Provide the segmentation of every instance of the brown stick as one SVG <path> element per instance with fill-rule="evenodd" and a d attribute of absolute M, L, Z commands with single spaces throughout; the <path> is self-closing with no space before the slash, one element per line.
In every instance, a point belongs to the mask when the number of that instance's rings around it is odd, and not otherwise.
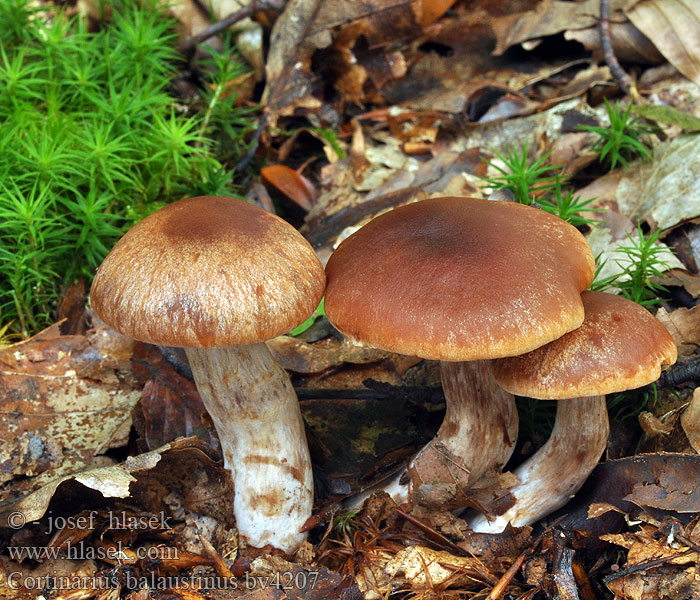
<path fill-rule="evenodd" d="M 610 9 L 610 0 L 600 0 L 600 12 L 599 29 L 602 52 L 605 60 L 610 69 L 611 73 L 625 93 L 629 93 L 635 102 L 639 98 L 639 94 L 635 84 L 631 78 L 620 65 L 614 53 L 611 42 L 610 33 L 609 15 Z"/>
<path fill-rule="evenodd" d="M 223 19 L 213 24 L 197 35 L 186 39 L 181 43 L 178 49 L 183 54 L 192 50 L 194 46 L 222 32 L 234 24 L 259 12 L 270 9 L 277 10 L 281 10 L 285 4 L 285 0 L 253 0 L 251 3 L 228 15 Z"/>

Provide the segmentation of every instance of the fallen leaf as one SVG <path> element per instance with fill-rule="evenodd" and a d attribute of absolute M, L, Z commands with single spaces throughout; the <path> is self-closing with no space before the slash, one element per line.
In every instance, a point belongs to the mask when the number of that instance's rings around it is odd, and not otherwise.
<path fill-rule="evenodd" d="M 599 265 L 601 265 L 597 276 L 602 280 L 608 276 L 620 274 L 635 261 L 631 256 L 620 249 L 631 245 L 636 236 L 635 229 L 631 221 L 623 215 L 611 211 L 595 215 L 607 220 L 600 224 L 596 225 L 586 237 Z M 659 242 L 654 246 L 664 250 L 658 254 L 660 260 L 659 271 L 664 272 L 672 269 L 683 268 L 683 266 L 670 249 L 663 242 Z"/>
<path fill-rule="evenodd" d="M 267 84 L 263 99 L 266 104 L 270 123 L 274 125 L 278 115 L 291 114 L 296 107 L 320 108 L 322 102 L 313 95 L 320 81 L 318 73 L 313 72 L 311 58 L 316 51 L 331 48 L 336 37 L 344 34 L 352 40 L 362 35 L 370 50 L 381 47 L 392 41 L 415 37 L 421 33 L 422 3 L 416 0 L 393 0 L 389 3 L 382 0 L 369 0 L 359 3 L 334 0 L 323 2 L 316 0 L 291 0 L 275 23 L 271 36 L 271 44 L 266 66 Z M 336 65 L 342 66 L 352 62 L 348 56 L 344 62 L 336 60 Z"/>
<path fill-rule="evenodd" d="M 0 421 L 0 480 L 7 481 L 17 475 L 38 476 L 37 484 L 64 473 L 73 471 L 90 463 L 96 455 L 127 443 L 131 422 L 131 411 L 138 400 L 140 389 L 127 360 L 132 341 L 101 326 L 85 336 L 61 335 L 57 324 L 27 340 L 0 350 L 0 394 L 3 398 Z"/>
<path fill-rule="evenodd" d="M 700 131 L 700 118 L 686 112 L 677 109 L 671 106 L 657 105 L 636 104 L 632 106 L 632 112 L 639 114 L 648 119 L 661 123 L 679 126 L 684 132 L 696 132 Z"/>
<path fill-rule="evenodd" d="M 697 3 L 674 0 L 643 0 L 626 9 L 625 13 L 635 26 L 651 40 L 668 61 L 689 79 L 700 85 L 700 8 Z"/>
<path fill-rule="evenodd" d="M 553 519 L 560 517 L 559 525 L 564 528 L 575 529 L 581 534 L 579 544 L 595 546 L 597 536 L 618 531 L 625 525 L 624 516 L 614 511 L 607 511 L 596 518 L 589 518 L 588 513 L 590 505 L 597 503 L 611 504 L 624 513 L 630 513 L 642 506 L 652 514 L 656 510 L 652 507 L 661 504 L 665 506 L 664 510 L 683 512 L 697 510 L 699 499 L 696 483 L 700 477 L 700 456 L 692 454 L 661 453 L 645 454 L 612 460 L 599 464 L 573 500 L 562 510 L 549 517 Z M 646 486 L 654 486 L 645 491 Z"/>
<path fill-rule="evenodd" d="M 692 568 L 685 571 L 670 573 L 645 572 L 644 574 L 631 573 L 607 583 L 607 587 L 614 593 L 619 600 L 644 600 L 700 597 L 700 585 L 697 580 L 698 576 L 697 569 Z"/>
<path fill-rule="evenodd" d="M 683 429 L 693 449 L 700 454 L 700 387 L 694 390 L 692 399 L 688 406 L 682 414 L 680 418 Z"/>
<path fill-rule="evenodd" d="M 267 341 L 267 345 L 277 362 L 286 369 L 298 373 L 320 373 L 332 367 L 338 366 L 344 363 L 361 364 L 377 362 L 388 357 L 390 353 L 366 346 L 357 345 L 345 340 L 340 340 L 335 337 L 328 337 L 312 344 L 306 343 L 296 338 L 288 336 L 280 336 Z"/>
<path fill-rule="evenodd" d="M 658 283 L 667 287 L 672 286 L 682 287 L 691 297 L 696 298 L 700 297 L 700 277 L 683 269 L 673 269 L 664 273 L 662 277 L 657 278 Z M 678 254 L 677 246 L 673 253 Z"/>
<path fill-rule="evenodd" d="M 691 309 L 681 308 L 675 310 L 669 313 L 663 308 L 659 308 L 659 318 L 673 336 L 681 354 L 688 355 L 693 354 L 698 346 L 700 346 L 700 304 Z"/>
<path fill-rule="evenodd" d="M 615 506 L 609 503 L 605 502 L 594 502 L 589 506 L 588 513 L 588 518 L 590 519 L 597 518 L 611 511 L 622 514 L 626 514 Z"/>
<path fill-rule="evenodd" d="M 488 572 L 484 564 L 478 559 L 467 557 L 459 557 L 444 551 L 437 551 L 421 546 L 413 546 L 399 552 L 387 562 L 383 569 L 384 573 L 391 579 L 399 583 L 403 582 L 415 590 L 423 588 L 431 589 L 435 586 L 439 586 L 443 589 L 450 586 L 468 589 L 476 587 L 480 581 L 488 581 L 493 579 L 493 575 Z"/>
<path fill-rule="evenodd" d="M 511 46 L 565 31 L 589 28 L 596 25 L 599 14 L 599 0 L 586 0 L 574 3 L 557 0 L 542 0 L 534 10 L 521 13 L 510 14 L 494 20 L 493 27 L 497 37 L 497 44 L 493 54 L 501 55 Z M 639 0 L 613 0 L 610 4 L 611 11 L 622 9 Z"/>
<path fill-rule="evenodd" d="M 653 161 L 649 163 L 638 163 L 623 174 L 615 194 L 619 209 L 635 222 L 650 220 L 660 229 L 670 228 L 684 220 L 700 216 L 700 136 L 690 135 L 680 137 L 656 148 Z"/>
<path fill-rule="evenodd" d="M 643 431 L 650 436 L 667 436 L 671 434 L 674 428 L 674 424 L 662 422 L 661 420 L 652 413 L 648 411 L 641 411 L 638 416 L 638 421 Z"/>
<path fill-rule="evenodd" d="M 215 465 L 198 440 L 181 438 L 156 450 L 128 458 L 123 463 L 105 467 L 94 468 L 56 478 L 35 491 L 17 500 L 0 504 L 0 529 L 19 529 L 18 525 L 31 523 L 42 518 L 54 496 L 58 495 L 67 483 L 76 482 L 85 488 L 97 491 L 105 498 L 123 498 L 134 497 L 155 513 L 163 509 L 163 498 L 174 491 L 180 491 L 193 510 L 227 520 L 232 519 L 232 482 L 228 471 Z M 5 489 L 5 499 L 9 495 Z"/>
<path fill-rule="evenodd" d="M 700 489 L 697 488 L 695 480 L 688 478 L 686 471 L 665 469 L 660 473 L 657 482 L 641 481 L 634 485 L 631 493 L 624 497 L 623 500 L 645 507 L 657 508 L 682 513 L 691 513 L 700 511 Z"/>
<path fill-rule="evenodd" d="M 659 52 L 654 44 L 632 23 L 628 21 L 619 22 L 615 20 L 610 22 L 610 40 L 615 58 L 624 63 L 658 64 L 662 63 L 667 64 L 663 55 Z M 564 39 L 577 41 L 583 45 L 588 51 L 592 52 L 595 59 L 602 62 L 604 58 L 600 40 L 600 31 L 597 25 L 591 28 L 576 30 L 567 30 L 564 34 Z"/>
<path fill-rule="evenodd" d="M 317 196 L 317 192 L 312 183 L 305 177 L 296 171 L 284 165 L 273 165 L 265 167 L 261 170 L 261 175 L 264 180 L 281 192 L 305 211 L 310 210 Z"/>

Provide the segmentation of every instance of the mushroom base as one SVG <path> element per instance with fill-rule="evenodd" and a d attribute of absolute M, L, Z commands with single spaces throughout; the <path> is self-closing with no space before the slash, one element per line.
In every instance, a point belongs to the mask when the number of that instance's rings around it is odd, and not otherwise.
<path fill-rule="evenodd" d="M 470 526 L 475 532 L 490 533 L 501 533 L 509 522 L 516 528 L 531 524 L 561 507 L 578 491 L 597 464 L 607 444 L 609 425 L 605 397 L 599 397 L 576 398 L 558 401 L 555 424 L 549 439 L 537 452 L 513 472 L 521 482 L 508 490 L 515 497 L 515 504 L 503 514 L 490 521 L 482 514 L 468 520 Z"/>
<path fill-rule="evenodd" d="M 441 362 L 441 376 L 446 402 L 446 414 L 435 438 L 414 457 L 408 467 L 414 485 L 453 482 L 448 470 L 454 466 L 446 463 L 443 453 L 436 450 L 434 444 L 441 443 L 453 454 L 462 461 L 469 471 L 468 486 L 474 485 L 488 471 L 499 471 L 510 457 L 517 441 L 518 425 L 518 415 L 513 396 L 501 388 L 493 379 L 489 361 L 472 361 L 468 362 Z M 402 469 L 397 473 L 345 501 L 346 508 L 352 508 L 358 506 L 373 493 L 380 490 L 388 492 L 398 505 L 409 501 L 409 486 L 406 469 Z"/>
<path fill-rule="evenodd" d="M 238 530 L 250 546 L 260 548 L 269 545 L 291 555 L 307 537 L 299 531 L 311 515 L 313 500 L 312 470 L 302 417 L 296 395 L 286 372 L 277 364 L 264 343 L 233 348 L 201 349 L 186 348 L 186 352 L 197 387 L 218 434 L 226 466 L 232 473 L 235 488 L 234 513 Z"/>

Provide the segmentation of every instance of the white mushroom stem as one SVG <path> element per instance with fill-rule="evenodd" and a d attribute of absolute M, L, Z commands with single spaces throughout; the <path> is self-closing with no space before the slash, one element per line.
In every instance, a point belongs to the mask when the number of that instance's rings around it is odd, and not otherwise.
<path fill-rule="evenodd" d="M 515 497 L 515 504 L 507 511 L 489 522 L 485 516 L 481 514 L 469 520 L 470 527 L 476 532 L 501 533 L 509 522 L 516 527 L 532 524 L 567 503 L 583 484 L 597 464 L 607 444 L 609 426 L 605 396 L 583 398 L 576 398 L 558 401 L 555 425 L 548 441 L 532 456 L 514 471 L 520 482 L 508 490 Z"/>
<path fill-rule="evenodd" d="M 217 430 L 226 466 L 232 473 L 235 488 L 234 513 L 238 530 L 250 546 L 260 548 L 269 545 L 291 555 L 307 537 L 299 531 L 312 513 L 313 495 L 312 470 L 302 417 L 296 395 L 287 374 L 275 361 L 264 343 L 233 348 L 205 349 L 186 348 L 186 352 L 198 390 Z"/>
<path fill-rule="evenodd" d="M 476 483 L 482 475 L 492 470 L 499 471 L 508 460 L 516 443 L 518 430 L 518 415 L 513 396 L 501 388 L 493 378 L 488 361 L 441 362 L 441 378 L 446 401 L 446 415 L 433 441 L 441 443 L 453 454 L 462 459 L 469 470 L 469 485 Z M 398 473 L 346 500 L 344 506 L 349 509 L 357 507 L 374 492 L 381 490 L 389 493 L 398 505 L 408 502 L 410 492 L 405 469 L 401 469 Z M 443 480 L 443 473 L 436 472 L 433 480 L 429 473 L 419 467 L 418 471 L 423 483 L 451 483 Z M 411 461 L 409 468 L 419 464 L 421 455 L 431 447 L 429 443 Z"/>

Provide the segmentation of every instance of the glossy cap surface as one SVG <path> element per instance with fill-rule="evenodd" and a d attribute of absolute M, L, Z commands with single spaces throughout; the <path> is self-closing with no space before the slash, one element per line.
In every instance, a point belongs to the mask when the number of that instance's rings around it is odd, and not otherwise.
<path fill-rule="evenodd" d="M 582 296 L 586 315 L 583 325 L 559 339 L 527 354 L 492 362 L 493 373 L 498 383 L 510 393 L 541 399 L 561 399 L 609 394 L 637 388 L 655 381 L 659 377 L 661 364 L 674 364 L 678 352 L 672 337 L 663 325 L 643 307 L 623 297 L 599 292 L 585 292 Z"/>
<path fill-rule="evenodd" d="M 91 305 L 99 317 L 118 331 L 139 340 L 164 345 L 199 348 L 223 347 L 256 343 L 286 332 L 303 322 L 314 310 L 322 297 L 325 285 L 323 267 L 308 242 L 290 225 L 278 217 L 244 201 L 226 197 L 197 197 L 178 201 L 163 208 L 141 221 L 122 237 L 100 266 L 91 288 Z"/>
<path fill-rule="evenodd" d="M 539 209 L 511 203 L 454 197 L 428 199 L 398 208 L 379 216 L 341 243 L 327 264 L 326 312 L 331 323 L 351 339 L 382 349 L 432 359 L 457 361 L 494 358 L 526 353 L 578 327 L 584 319 L 580 293 L 590 284 L 594 273 L 594 259 L 588 243 L 573 226 Z"/>

